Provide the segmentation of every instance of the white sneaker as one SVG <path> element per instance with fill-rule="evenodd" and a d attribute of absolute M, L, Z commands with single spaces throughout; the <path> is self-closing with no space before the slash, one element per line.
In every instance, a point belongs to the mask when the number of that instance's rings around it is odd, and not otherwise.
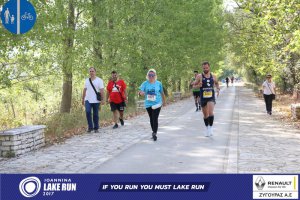
<path fill-rule="evenodd" d="M 212 126 L 208 126 L 208 130 L 209 136 L 213 136 L 213 127 Z"/>
<path fill-rule="evenodd" d="M 206 126 L 205 135 L 205 137 L 209 137 L 209 128 L 208 127 L 210 126 Z"/>

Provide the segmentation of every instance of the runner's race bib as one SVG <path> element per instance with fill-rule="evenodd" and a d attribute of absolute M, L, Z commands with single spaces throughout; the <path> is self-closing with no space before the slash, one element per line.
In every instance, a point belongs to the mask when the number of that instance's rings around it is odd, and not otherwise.
<path fill-rule="evenodd" d="M 156 101 L 156 97 L 155 90 L 150 90 L 152 91 L 148 91 L 147 94 L 147 100 L 150 101 Z"/>
<path fill-rule="evenodd" d="M 203 98 L 209 98 L 213 97 L 213 92 L 212 88 L 204 88 L 206 89 L 202 89 L 204 90 L 203 93 Z"/>

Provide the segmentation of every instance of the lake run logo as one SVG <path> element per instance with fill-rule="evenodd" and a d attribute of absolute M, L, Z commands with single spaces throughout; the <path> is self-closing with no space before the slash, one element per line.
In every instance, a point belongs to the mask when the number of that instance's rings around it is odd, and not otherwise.
<path fill-rule="evenodd" d="M 52 196 L 57 192 L 76 192 L 77 188 L 77 183 L 71 182 L 73 181 L 69 178 L 44 178 L 42 184 L 40 179 L 32 176 L 33 177 L 28 177 L 22 180 L 21 181 L 19 185 L 19 190 L 20 192 L 23 196 L 28 198 L 33 197 L 39 194 L 40 190 L 42 190 L 42 196 Z"/>
<path fill-rule="evenodd" d="M 25 197 L 33 197 L 37 195 L 40 191 L 41 187 L 41 181 L 36 177 L 29 177 L 24 179 L 20 182 L 19 187 L 20 193 Z"/>

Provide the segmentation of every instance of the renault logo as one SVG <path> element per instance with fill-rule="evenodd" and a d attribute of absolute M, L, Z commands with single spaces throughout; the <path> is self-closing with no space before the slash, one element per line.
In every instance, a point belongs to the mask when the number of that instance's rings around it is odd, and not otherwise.
<path fill-rule="evenodd" d="M 265 181 L 262 176 L 261 176 L 257 177 L 257 178 L 255 182 L 255 184 L 258 190 L 262 190 L 264 187 L 266 183 L 265 182 Z"/>

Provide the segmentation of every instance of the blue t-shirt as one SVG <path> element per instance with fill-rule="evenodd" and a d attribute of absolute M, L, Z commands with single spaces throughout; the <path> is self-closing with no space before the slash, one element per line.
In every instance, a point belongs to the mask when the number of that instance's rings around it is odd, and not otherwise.
<path fill-rule="evenodd" d="M 155 83 L 150 83 L 147 79 L 147 81 L 143 82 L 141 86 L 139 88 L 141 92 L 142 90 L 145 94 L 145 108 L 147 108 L 157 104 L 162 104 L 162 98 L 161 94 L 163 91 L 163 87 L 161 82 L 157 81 L 153 82 Z"/>

